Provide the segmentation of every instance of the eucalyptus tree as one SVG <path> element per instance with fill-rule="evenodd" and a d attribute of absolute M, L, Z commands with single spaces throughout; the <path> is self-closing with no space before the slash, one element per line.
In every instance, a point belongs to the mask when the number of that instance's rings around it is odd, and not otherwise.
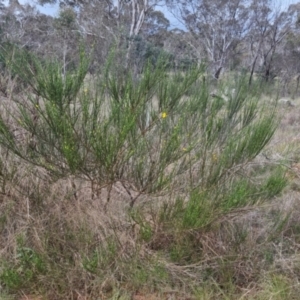
<path fill-rule="evenodd" d="M 154 9 L 150 9 L 146 17 L 140 33 L 143 37 L 156 46 L 164 47 L 164 43 L 169 33 L 170 22 L 165 16 L 163 12 Z"/>
<path fill-rule="evenodd" d="M 299 3 L 290 5 L 286 12 L 287 16 L 290 22 L 289 26 L 289 30 L 284 36 L 282 41 L 279 46 L 277 53 L 276 58 L 273 63 L 275 72 L 278 70 L 280 71 L 280 77 L 282 84 L 282 93 L 285 94 L 288 92 L 293 96 L 297 95 L 299 89 L 300 83 L 300 64 L 299 60 L 300 50 L 300 1 Z"/>
<path fill-rule="evenodd" d="M 245 0 L 226 0 L 222 1 L 212 0 L 179 0 L 181 1 L 168 0 L 167 3 L 170 9 L 173 13 L 185 26 L 190 36 L 190 44 L 194 49 L 199 61 L 203 60 L 208 61 L 215 78 L 218 78 L 223 68 L 229 66 L 232 59 L 232 55 L 238 48 L 239 43 L 245 38 L 250 27 L 249 10 L 249 1 Z"/>
<path fill-rule="evenodd" d="M 57 40 L 56 44 L 58 47 L 57 51 L 59 56 L 62 56 L 63 66 L 63 74 L 66 74 L 66 69 L 70 63 L 74 60 L 75 54 L 79 47 L 79 40 L 81 36 L 80 31 L 77 25 L 76 18 L 76 14 L 75 10 L 69 7 L 61 9 L 58 17 L 54 19 L 54 27 L 56 35 L 56 40 Z"/>
<path fill-rule="evenodd" d="M 39 12 L 35 6 L 31 4 L 21 4 L 16 0 L 9 2 L 8 5 L 1 6 L 5 1 L 0 2 L 0 18 L 1 36 L 2 42 L 8 42 L 38 53 L 40 55 L 44 55 L 52 51 L 54 30 L 53 23 L 53 18 Z"/>
<path fill-rule="evenodd" d="M 124 49 L 126 61 L 125 65 L 128 65 L 129 63 L 135 40 L 142 32 L 143 28 L 147 31 L 151 22 L 148 22 L 149 19 L 156 20 L 153 24 L 154 32 L 157 28 L 157 24 L 162 21 L 166 25 L 168 21 L 163 19 L 161 15 L 154 10 L 161 0 L 119 0 L 115 1 L 111 0 L 93 0 L 89 1 L 77 0 L 39 0 L 39 4 L 52 3 L 57 3 L 62 7 L 74 7 L 78 13 L 77 21 L 80 29 L 83 34 L 93 41 L 93 44 L 101 43 L 101 44 L 105 49 L 110 48 L 112 43 L 119 49 Z"/>
<path fill-rule="evenodd" d="M 252 25 L 247 37 L 248 53 L 251 57 L 250 66 L 250 73 L 249 84 L 251 84 L 254 72 L 259 71 L 267 82 L 278 74 L 274 74 L 274 59 L 279 49 L 280 44 L 282 43 L 289 32 L 290 32 L 292 23 L 292 16 L 286 11 L 284 11 L 279 7 L 274 6 L 271 0 L 253 0 L 251 4 L 251 16 L 250 20 Z"/>

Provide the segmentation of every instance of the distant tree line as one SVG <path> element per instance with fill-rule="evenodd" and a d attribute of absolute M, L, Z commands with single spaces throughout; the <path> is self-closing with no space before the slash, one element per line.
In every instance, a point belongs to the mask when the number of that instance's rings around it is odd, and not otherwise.
<path fill-rule="evenodd" d="M 116 1 L 110 0 L 39 0 L 39 5 L 59 3 L 59 13 L 55 16 L 43 15 L 34 4 L 21 5 L 17 0 L 10 0 L 7 6 L 0 0 L 0 37 L 2 46 L 8 42 L 30 50 L 41 56 L 52 56 L 62 61 L 65 69 L 72 68 L 76 62 L 76 55 L 83 44 L 93 57 L 89 71 L 93 72 L 102 67 L 112 49 L 118 53 L 118 64 L 139 73 L 146 61 L 155 63 L 162 54 L 170 63 L 170 68 L 189 68 L 191 65 L 205 63 L 212 77 L 218 79 L 228 71 L 237 70 L 247 72 L 249 77 L 248 81 L 251 86 L 254 78 L 258 76 L 267 82 L 271 82 L 276 78 L 281 81 L 283 93 L 289 92 L 288 85 L 293 79 L 299 86 L 300 72 L 300 16 L 300 3 L 290 5 L 285 11 L 270 0 L 200 0 L 120 0 Z M 169 10 L 178 21 L 180 28 L 174 28 L 161 10 L 164 5 L 164 11 Z"/>

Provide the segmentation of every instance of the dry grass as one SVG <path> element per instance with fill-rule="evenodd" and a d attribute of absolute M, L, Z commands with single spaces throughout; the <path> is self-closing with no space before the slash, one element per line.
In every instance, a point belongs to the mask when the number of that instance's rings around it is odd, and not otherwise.
<path fill-rule="evenodd" d="M 298 299 L 300 288 L 298 279 L 300 275 L 300 228 L 299 224 L 300 212 L 299 200 L 300 192 L 300 154 L 299 150 L 300 136 L 300 99 L 295 99 L 295 107 L 279 107 L 282 120 L 274 139 L 262 155 L 257 159 L 252 167 L 255 172 L 281 164 L 287 167 L 287 176 L 291 184 L 281 196 L 264 205 L 254 208 L 244 208 L 230 213 L 212 223 L 209 229 L 194 231 L 190 230 L 178 232 L 165 231 L 167 225 L 160 222 L 159 209 L 161 198 L 153 198 L 142 196 L 137 204 L 145 217 L 144 223 L 135 221 L 128 213 L 131 189 L 118 182 L 111 187 L 92 188 L 90 182 L 73 177 L 55 180 L 42 170 L 31 166 L 2 152 L 2 168 L 0 192 L 0 272 L 9 261 L 10 268 L 15 267 L 24 281 L 15 289 L 16 299 L 26 300 L 56 299 L 130 299 L 134 300 L 183 299 Z M 25 274 L 26 268 L 35 268 L 32 260 L 20 256 L 20 249 L 31 249 L 41 258 L 42 264 L 41 270 L 32 275 Z M 176 245 L 182 247 L 177 251 L 186 251 L 189 262 L 184 264 L 172 259 L 171 254 L 174 240 Z M 148 239 L 144 236 L 149 225 L 152 233 Z M 0 292 L 6 286 L 0 282 Z M 189 249 L 184 248 L 186 242 Z"/>

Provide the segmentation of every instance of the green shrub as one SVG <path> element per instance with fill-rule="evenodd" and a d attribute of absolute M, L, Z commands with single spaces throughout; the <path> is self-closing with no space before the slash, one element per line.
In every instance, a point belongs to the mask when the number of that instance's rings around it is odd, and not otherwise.
<path fill-rule="evenodd" d="M 139 77 L 113 66 L 113 58 L 109 59 L 103 73 L 92 85 L 84 82 L 88 67 L 88 60 L 82 52 L 77 70 L 62 75 L 60 63 L 54 61 L 42 62 L 31 54 L 20 51 L 16 61 L 10 62 L 10 66 L 32 90 L 22 101 L 12 98 L 13 106 L 4 106 L 0 113 L 0 146 L 14 156 L 30 165 L 46 171 L 52 182 L 58 179 L 72 179 L 72 187 L 76 188 L 75 179 L 91 184 L 91 200 L 98 190 L 106 189 L 106 202 L 111 201 L 111 191 L 115 185 L 121 186 L 130 200 L 127 206 L 132 224 L 138 226 L 138 234 L 134 237 L 129 229 L 122 228 L 136 244 L 134 251 L 127 255 L 127 243 L 123 243 L 116 232 L 116 226 L 106 222 L 107 227 L 116 235 L 111 239 L 104 229 L 106 239 L 101 239 L 102 245 L 91 242 L 97 235 L 86 224 L 67 222 L 63 218 L 56 220 L 52 214 L 48 218 L 54 229 L 44 233 L 46 260 L 32 247 L 23 245 L 18 249 L 17 268 L 10 266 L 2 271 L 1 280 L 10 289 L 18 288 L 21 282 L 31 281 L 46 270 L 60 278 L 80 261 L 74 281 L 81 282 L 81 272 L 85 271 L 95 287 L 97 278 L 104 279 L 108 274 L 117 278 L 132 280 L 134 286 L 143 286 L 151 281 L 154 286 L 157 282 L 153 275 L 158 272 L 161 281 L 166 280 L 165 269 L 160 265 L 148 273 L 146 266 L 158 264 L 159 260 L 148 262 L 148 251 L 157 251 L 168 260 L 180 264 L 194 263 L 202 260 L 205 246 L 202 237 L 217 228 L 227 215 L 239 209 L 267 201 L 281 192 L 286 183 L 282 172 L 277 171 L 266 176 L 263 184 L 258 184 L 255 173 L 249 178 L 248 166 L 260 153 L 272 138 L 277 125 L 275 106 L 264 107 L 264 103 L 260 103 L 260 90 L 254 84 L 249 88 L 246 78 L 235 78 L 235 84 L 228 84 L 228 93 L 223 85 L 216 92 L 206 79 L 204 66 L 190 68 L 183 73 L 168 73 L 168 63 L 161 59 L 155 65 L 147 64 Z M 246 238 L 248 232 L 241 232 L 236 244 L 242 243 Z M 66 288 L 57 284 L 57 290 L 62 292 Z M 17 129 L 22 133 L 22 140 L 15 133 Z M 29 273 L 20 271 L 25 264 Z M 108 270 L 117 265 L 113 274 Z M 64 262 L 64 270 L 57 266 Z M 78 199 L 75 191 L 74 199 Z"/>
<path fill-rule="evenodd" d="M 7 289 L 16 290 L 26 287 L 28 284 L 32 284 L 36 279 L 40 275 L 45 273 L 46 269 L 45 261 L 43 260 L 42 256 L 30 248 L 26 248 L 21 243 L 17 249 L 17 253 L 14 264 L 4 264 L 4 268 L 0 273 L 0 282 L 4 284 Z"/>

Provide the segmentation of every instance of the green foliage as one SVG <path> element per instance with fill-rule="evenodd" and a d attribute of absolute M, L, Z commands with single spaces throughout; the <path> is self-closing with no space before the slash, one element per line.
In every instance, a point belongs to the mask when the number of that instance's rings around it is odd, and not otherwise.
<path fill-rule="evenodd" d="M 86 256 L 83 261 L 83 268 L 87 271 L 93 274 L 100 274 L 102 270 L 113 263 L 115 259 L 117 252 L 117 246 L 115 241 L 113 240 L 108 240 L 108 241 L 104 243 L 89 256 Z"/>
<path fill-rule="evenodd" d="M 19 289 L 21 286 L 22 288 L 23 281 L 22 283 L 23 279 L 17 271 L 18 270 L 16 270 L 9 268 L 4 268 L 1 273 L 0 276 L 0 281 L 9 289 Z"/>
<path fill-rule="evenodd" d="M 131 261 L 130 266 L 128 266 L 128 271 L 129 271 L 127 275 L 130 280 L 130 284 L 133 289 L 140 289 L 144 287 L 151 286 L 154 288 L 159 287 L 159 285 L 168 281 L 170 275 L 165 265 L 159 262 L 154 258 L 150 258 L 146 261 L 144 261 L 134 258 Z"/>
<path fill-rule="evenodd" d="M 4 284 L 5 287 L 10 290 L 21 289 L 19 288 L 25 287 L 36 279 L 38 275 L 46 273 L 46 265 L 44 260 L 41 255 L 36 252 L 32 249 L 23 246 L 23 241 L 19 240 L 17 251 L 14 264 L 4 264 L 4 268 L 0 273 L 0 283 Z"/>
<path fill-rule="evenodd" d="M 259 201 L 259 195 L 256 188 L 248 182 L 248 180 L 243 179 L 234 183 L 226 194 L 222 200 L 222 208 L 226 211 L 230 210 L 237 207 L 243 207 L 253 203 L 253 202 L 258 201 Z"/>
<path fill-rule="evenodd" d="M 186 205 L 183 205 L 184 209 L 183 208 L 182 225 L 183 228 L 201 228 L 207 226 L 216 216 L 216 210 L 214 210 L 214 205 L 213 200 L 208 193 L 193 192 L 190 197 Z"/>
<path fill-rule="evenodd" d="M 80 92 L 88 64 L 83 54 L 78 69 L 75 73 L 62 75 L 58 63 L 41 63 L 31 55 L 23 54 L 20 75 L 32 88 L 34 93 L 42 99 L 38 102 L 31 96 L 26 103 L 18 103 L 19 112 L 15 118 L 31 138 L 31 144 L 19 145 L 4 120 L 1 120 L 1 143 L 18 155 L 36 165 L 41 166 L 56 175 L 83 174 L 100 185 L 112 183 L 119 180 L 129 182 L 140 192 L 155 193 L 171 189 L 177 176 L 192 171 L 189 187 L 210 186 L 224 181 L 228 176 L 228 170 L 235 168 L 257 156 L 273 135 L 275 128 L 274 116 L 259 114 L 257 97 L 248 96 L 248 90 L 243 81 L 238 82 L 235 93 L 226 101 L 209 97 L 209 87 L 200 78 L 203 73 L 203 68 L 193 68 L 186 72 L 183 79 L 180 73 L 167 76 L 165 63 L 162 59 L 155 67 L 150 64 L 146 66 L 138 81 L 131 73 L 115 74 L 111 67 L 111 62 L 108 63 L 105 80 L 92 95 L 87 92 L 87 88 Z M 196 82 L 198 86 L 187 102 L 183 96 Z M 132 206 L 136 199 L 132 199 Z M 13 66 L 19 64 L 18 60 Z"/>
<path fill-rule="evenodd" d="M 290 280 L 288 278 L 281 274 L 271 274 L 266 280 L 264 284 L 264 288 L 257 299 L 265 299 L 267 298 L 277 300 L 286 299 L 290 299 L 297 298 L 297 295 L 293 293 L 293 292 Z"/>
<path fill-rule="evenodd" d="M 141 239 L 146 242 L 149 242 L 153 236 L 153 230 L 151 225 L 150 222 L 146 221 L 143 216 L 142 212 L 135 210 L 133 211 L 132 211 L 130 215 L 132 219 L 139 227 L 139 234 Z"/>
<path fill-rule="evenodd" d="M 158 64 L 163 55 L 167 68 L 171 71 L 174 66 L 174 55 L 166 51 L 160 47 L 146 41 L 143 37 L 136 36 L 132 39 L 131 37 L 130 39 L 133 44 L 133 48 L 131 52 L 133 62 L 134 66 L 139 68 L 139 72 L 143 68 L 145 64 L 150 63 L 154 66 Z M 191 64 L 188 66 L 191 67 Z"/>
<path fill-rule="evenodd" d="M 56 19 L 55 17 L 54 25 L 57 30 L 71 30 L 76 28 L 76 12 L 71 8 L 66 8 L 61 10 L 60 9 L 59 15 Z"/>
<path fill-rule="evenodd" d="M 287 186 L 288 182 L 288 181 L 285 175 L 285 170 L 282 168 L 277 168 L 268 178 L 265 183 L 261 186 L 261 190 L 267 197 L 271 198 L 281 193 L 283 189 Z"/>

